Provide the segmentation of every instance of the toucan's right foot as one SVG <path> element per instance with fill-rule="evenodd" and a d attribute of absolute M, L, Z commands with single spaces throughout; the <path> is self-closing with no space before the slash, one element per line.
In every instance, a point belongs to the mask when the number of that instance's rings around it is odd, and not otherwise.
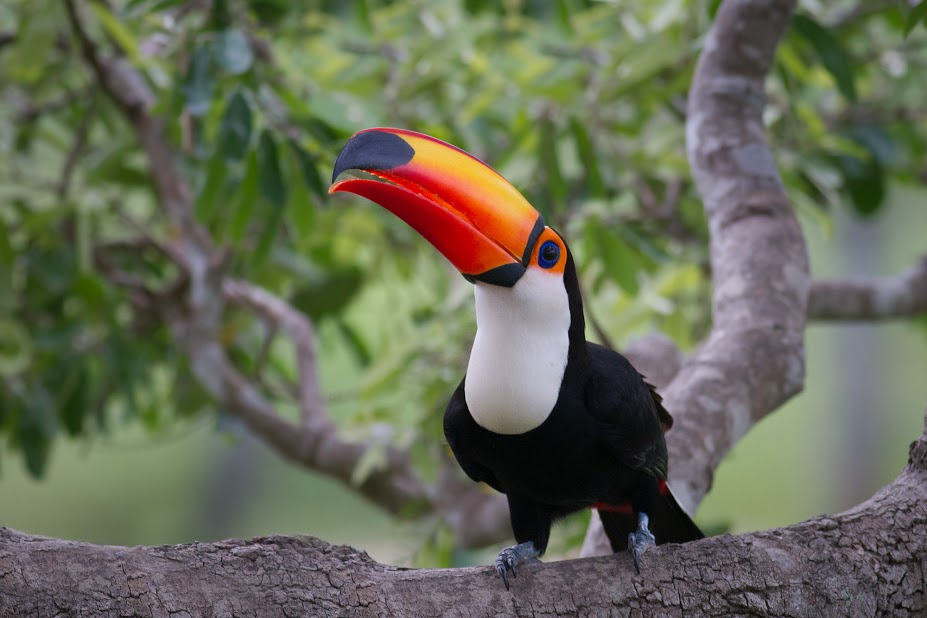
<path fill-rule="evenodd" d="M 644 552 L 649 548 L 655 546 L 655 537 L 648 529 L 649 518 L 645 512 L 638 513 L 638 528 L 635 532 L 629 533 L 628 540 L 628 548 L 632 554 L 634 566 L 638 574 L 640 574 L 640 559 Z"/>
<path fill-rule="evenodd" d="M 517 577 L 516 568 L 524 564 L 531 562 L 539 562 L 538 557 L 540 553 L 535 547 L 531 541 L 505 548 L 499 553 L 495 561 L 495 566 L 504 583 L 506 590 L 509 590 L 508 571 L 511 571 L 513 577 Z"/>

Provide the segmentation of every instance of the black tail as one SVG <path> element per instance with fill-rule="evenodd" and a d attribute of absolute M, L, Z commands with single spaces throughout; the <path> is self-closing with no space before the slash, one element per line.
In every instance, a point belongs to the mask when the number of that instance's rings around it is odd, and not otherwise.
<path fill-rule="evenodd" d="M 658 545 L 665 543 L 681 543 L 704 538 L 704 535 L 688 515 L 677 502 L 670 491 L 668 486 L 661 482 L 659 496 L 651 500 L 647 513 L 649 517 L 649 528 Z M 599 513 L 605 531 L 615 552 L 627 550 L 628 534 L 637 529 L 637 517 L 631 508 L 606 508 L 599 508 Z"/>

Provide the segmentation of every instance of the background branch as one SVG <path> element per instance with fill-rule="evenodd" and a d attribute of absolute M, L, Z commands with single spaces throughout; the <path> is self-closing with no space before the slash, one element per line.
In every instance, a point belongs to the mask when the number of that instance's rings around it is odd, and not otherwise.
<path fill-rule="evenodd" d="M 927 255 L 923 255 L 914 266 L 894 277 L 815 281 L 811 289 L 808 305 L 808 319 L 829 320 L 878 320 L 908 317 L 927 312 Z"/>

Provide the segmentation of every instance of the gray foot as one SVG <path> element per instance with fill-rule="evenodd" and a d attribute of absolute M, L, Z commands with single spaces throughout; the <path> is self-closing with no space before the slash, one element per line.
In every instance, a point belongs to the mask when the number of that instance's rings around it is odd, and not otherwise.
<path fill-rule="evenodd" d="M 498 573 L 501 577 L 505 586 L 506 590 L 509 590 L 508 571 L 511 571 L 512 577 L 517 577 L 515 568 L 529 562 L 540 562 L 536 559 L 540 554 L 531 541 L 513 546 L 505 548 L 499 553 L 495 561 L 495 566 Z"/>
<path fill-rule="evenodd" d="M 640 558 L 648 548 L 656 545 L 655 538 L 648 528 L 649 518 L 644 512 L 638 513 L 638 530 L 628 534 L 628 547 L 632 554 L 635 568 L 638 574 L 640 574 Z"/>

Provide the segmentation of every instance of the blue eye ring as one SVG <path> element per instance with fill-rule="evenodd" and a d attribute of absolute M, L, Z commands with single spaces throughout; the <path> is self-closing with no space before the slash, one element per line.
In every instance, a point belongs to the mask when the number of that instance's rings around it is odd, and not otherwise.
<path fill-rule="evenodd" d="M 541 245 L 537 255 L 539 267 L 546 269 L 549 269 L 556 265 L 560 258 L 561 253 L 560 248 L 555 242 L 548 240 Z"/>

